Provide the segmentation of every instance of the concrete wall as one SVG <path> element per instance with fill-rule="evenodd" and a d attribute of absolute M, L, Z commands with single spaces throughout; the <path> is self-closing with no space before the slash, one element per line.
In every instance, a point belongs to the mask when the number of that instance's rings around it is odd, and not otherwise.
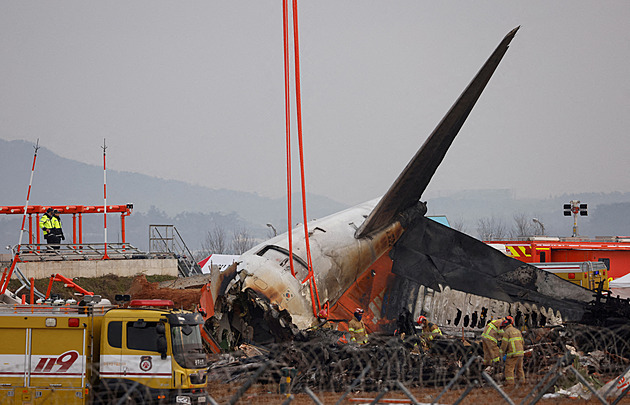
<path fill-rule="evenodd" d="M 152 275 L 159 275 L 178 276 L 177 259 L 130 259 L 128 260 L 83 260 L 61 261 L 28 262 L 18 263 L 18 267 L 27 278 L 32 277 L 36 279 L 44 278 L 48 278 L 53 274 L 59 274 L 68 278 L 79 277 L 98 277 L 112 274 L 123 277 L 132 277 L 139 274 Z"/>

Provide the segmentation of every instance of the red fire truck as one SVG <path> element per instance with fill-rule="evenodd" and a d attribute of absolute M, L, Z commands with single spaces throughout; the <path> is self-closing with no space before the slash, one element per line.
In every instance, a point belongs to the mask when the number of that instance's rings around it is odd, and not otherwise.
<path fill-rule="evenodd" d="M 500 240 L 486 241 L 486 243 L 502 250 L 509 256 L 527 263 L 584 262 L 603 262 L 608 270 L 608 277 L 615 279 L 630 273 L 630 237 L 613 237 L 589 239 L 577 237 L 573 238 L 545 237 L 531 237 L 520 240 Z"/>

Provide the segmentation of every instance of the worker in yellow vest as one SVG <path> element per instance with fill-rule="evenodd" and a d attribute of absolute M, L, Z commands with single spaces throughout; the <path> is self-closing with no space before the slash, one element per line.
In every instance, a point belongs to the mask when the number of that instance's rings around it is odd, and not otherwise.
<path fill-rule="evenodd" d="M 515 382 L 515 370 L 516 372 L 516 377 L 522 385 L 525 381 L 525 377 L 523 368 L 524 348 L 524 344 L 522 334 L 518 329 L 514 327 L 514 321 L 512 317 L 508 315 L 503 322 L 502 327 L 504 329 L 500 351 L 506 356 L 505 370 L 504 372 L 506 381 L 506 385 L 513 385 Z"/>
<path fill-rule="evenodd" d="M 53 208 L 48 208 L 42 217 L 40 218 L 39 225 L 42 230 L 45 239 L 48 244 L 58 244 L 61 240 L 56 236 L 56 232 L 54 230 L 58 221 L 55 219 L 54 212 Z"/>
<path fill-rule="evenodd" d="M 504 320 L 503 317 L 489 322 L 486 326 L 481 336 L 484 357 L 483 364 L 487 366 L 495 366 L 499 364 L 500 360 L 499 340 L 501 339 L 503 331 L 502 332 L 501 326 Z"/>
<path fill-rule="evenodd" d="M 365 325 L 361 319 L 364 312 L 363 308 L 357 308 L 354 313 L 353 319 L 348 322 L 348 327 L 351 337 L 351 341 L 360 345 L 366 344 L 368 342 L 368 338 L 367 331 Z"/>
<path fill-rule="evenodd" d="M 57 235 L 58 242 L 56 243 L 61 243 L 62 240 L 65 240 L 65 237 L 63 233 L 60 216 L 60 212 L 57 209 L 53 210 L 53 217 L 51 220 L 52 227 L 52 232 L 56 237 Z"/>
<path fill-rule="evenodd" d="M 57 250 L 60 249 L 60 245 L 61 241 L 65 239 L 61 225 L 61 221 L 59 215 L 59 210 L 53 210 L 53 215 L 50 220 L 50 224 L 51 228 L 49 233 L 48 242 L 49 244 L 53 244 L 52 248 Z"/>

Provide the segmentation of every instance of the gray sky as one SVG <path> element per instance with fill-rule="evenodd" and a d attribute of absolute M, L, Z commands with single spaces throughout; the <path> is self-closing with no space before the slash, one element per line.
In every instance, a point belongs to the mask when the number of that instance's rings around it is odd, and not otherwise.
<path fill-rule="evenodd" d="M 519 196 L 543 197 L 568 192 L 630 190 L 628 129 L 630 125 L 630 1 L 456 1 L 310 0 L 299 4 L 301 78 L 307 190 L 353 205 L 383 194 L 506 33 L 522 25 L 505 57 L 437 173 L 425 196 L 461 189 L 510 188 Z M 107 139 L 108 167 L 219 188 L 249 191 L 276 198 L 286 192 L 283 52 L 281 1 L 84 1 L 0 1 L 0 138 L 29 140 L 68 158 L 101 166 L 103 137 Z"/>

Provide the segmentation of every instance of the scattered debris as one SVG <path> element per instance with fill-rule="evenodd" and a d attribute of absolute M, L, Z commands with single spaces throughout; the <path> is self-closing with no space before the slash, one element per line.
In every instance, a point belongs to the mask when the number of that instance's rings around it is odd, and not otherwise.
<path fill-rule="evenodd" d="M 591 397 L 591 392 L 580 383 L 578 383 L 573 386 L 566 389 L 558 389 L 555 393 L 551 393 L 543 395 L 542 399 L 550 399 L 564 397 L 576 398 L 580 398 L 588 401 Z"/>
<path fill-rule="evenodd" d="M 463 340 L 459 337 L 446 337 L 435 339 L 429 350 L 425 350 L 420 343 L 420 338 L 412 334 L 403 340 L 399 336 L 371 335 L 368 345 L 360 346 L 339 343 L 339 339 L 343 332 L 331 330 L 308 331 L 306 343 L 297 341 L 271 344 L 254 352 L 234 352 L 210 366 L 209 380 L 222 381 L 238 381 L 247 378 L 252 371 L 267 363 L 273 364 L 261 377 L 258 382 L 276 384 L 281 381 L 281 368 L 292 367 L 298 371 L 294 381 L 294 389 L 299 392 L 307 387 L 315 390 L 341 392 L 357 379 L 366 367 L 370 367 L 357 390 L 368 391 L 379 391 L 387 387 L 394 381 L 399 381 L 409 387 L 442 386 L 448 383 L 471 357 L 482 355 L 481 345 L 476 341 Z M 621 373 L 627 366 L 628 358 L 608 352 L 602 348 L 589 352 L 582 352 L 576 341 L 580 342 L 586 339 L 578 326 L 536 329 L 524 334 L 527 352 L 524 360 L 527 379 L 540 380 L 567 352 L 573 353 L 563 367 L 574 366 L 591 382 L 605 380 Z M 481 381 L 482 364 L 476 360 L 461 376 L 457 384 L 461 386 Z M 606 337 L 601 327 L 598 336 L 594 338 L 600 342 L 588 346 L 607 345 L 615 336 Z M 567 390 L 578 382 L 574 379 L 557 383 L 558 390 Z"/>

